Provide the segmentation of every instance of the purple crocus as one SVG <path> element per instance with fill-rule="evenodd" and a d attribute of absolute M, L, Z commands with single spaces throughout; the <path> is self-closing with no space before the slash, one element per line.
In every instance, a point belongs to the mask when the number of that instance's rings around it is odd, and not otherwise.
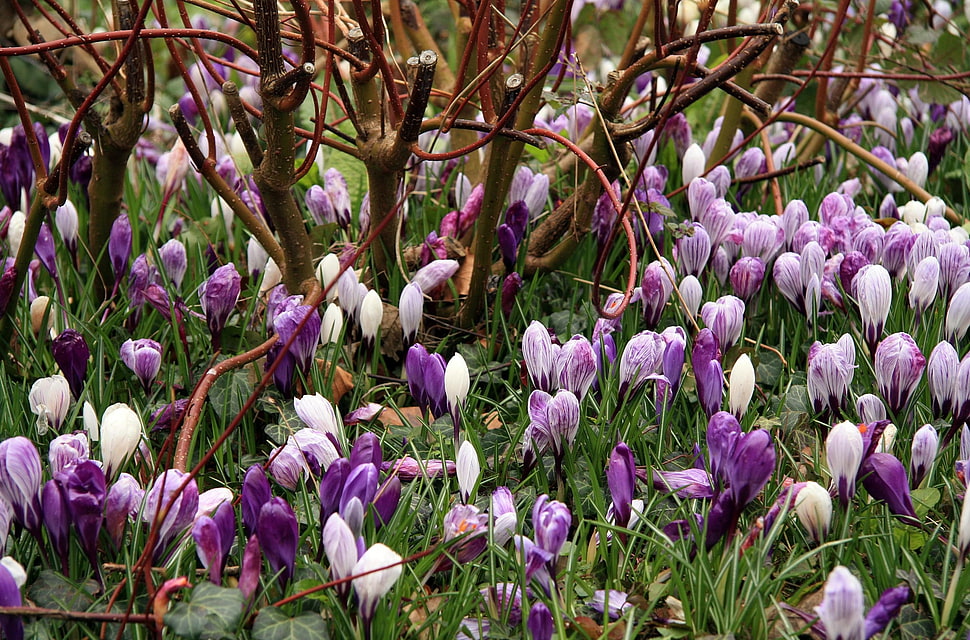
<path fill-rule="evenodd" d="M 96 575 L 100 577 L 100 566 L 97 555 L 97 543 L 102 524 L 105 498 L 107 493 L 105 476 L 99 464 L 89 460 L 81 462 L 60 474 L 58 481 L 62 484 L 71 513 L 71 517 L 83 549 L 89 560 Z"/>
<path fill-rule="evenodd" d="M 51 348 L 54 359 L 60 368 L 68 382 L 72 393 L 75 399 L 79 398 L 84 385 L 84 381 L 87 371 L 90 352 L 83 335 L 74 329 L 67 329 L 61 333 L 52 341 Z"/>
<path fill-rule="evenodd" d="M 552 614 L 546 605 L 540 601 L 536 603 L 531 607 L 527 623 L 527 626 L 533 640 L 551 640 L 554 627 Z"/>
<path fill-rule="evenodd" d="M 555 574 L 555 562 L 568 536 L 572 520 L 571 513 L 567 506 L 561 502 L 549 499 L 548 495 L 542 495 L 537 498 L 532 511 L 532 518 L 536 545 L 552 557 L 547 565 L 551 573 Z"/>
<path fill-rule="evenodd" d="M 127 271 L 128 263 L 132 249 L 132 229 L 127 214 L 120 214 L 113 223 L 109 235 L 108 252 L 116 280 L 120 281 Z"/>
<path fill-rule="evenodd" d="M 174 469 L 168 469 L 159 476 L 148 491 L 142 516 L 144 521 L 152 524 L 157 531 L 157 539 L 154 550 L 154 557 L 156 561 L 160 560 L 171 542 L 180 536 L 194 521 L 198 509 L 199 494 L 195 479 L 190 477 L 184 488 L 179 489 L 186 480 L 187 474 Z"/>
<path fill-rule="evenodd" d="M 846 333 L 838 342 L 831 344 L 814 343 L 809 350 L 808 357 L 807 382 L 808 390 L 816 414 L 825 411 L 837 419 L 840 415 L 854 374 L 855 360 L 855 347 L 850 336 Z"/>
<path fill-rule="evenodd" d="M 759 292 L 764 279 L 766 267 L 764 260 L 759 257 L 746 256 L 739 259 L 731 268 L 729 277 L 733 289 L 738 298 L 747 303 Z"/>
<path fill-rule="evenodd" d="M 10 570 L 0 563 L 0 606 L 7 607 L 21 607 L 23 603 L 19 585 Z M 23 617 L 12 615 L 0 615 L 0 635 L 8 640 L 23 640 L 24 632 Z"/>
<path fill-rule="evenodd" d="M 215 584 L 220 584 L 222 572 L 225 567 L 236 534 L 236 521 L 231 501 L 224 501 L 217 506 L 211 516 L 201 515 L 197 518 L 192 530 L 192 534 L 197 546 L 197 553 L 204 567 L 209 569 L 211 581 Z"/>
<path fill-rule="evenodd" d="M 671 265 L 664 259 L 652 262 L 645 269 L 640 289 L 640 299 L 643 306 L 643 311 L 645 326 L 651 330 L 656 327 L 669 299 L 673 289 L 673 285 L 671 279 L 673 272 Z"/>
<path fill-rule="evenodd" d="M 666 344 L 663 338 L 657 333 L 650 331 L 643 331 L 633 336 L 625 346 L 620 358 L 619 373 L 619 384 L 618 407 L 645 385 L 649 379 L 661 370 Z"/>
<path fill-rule="evenodd" d="M 631 514 L 631 507 L 635 485 L 635 460 L 632 452 L 625 443 L 621 442 L 616 445 L 611 454 L 607 471 L 607 482 L 612 499 L 612 506 L 615 523 L 622 528 L 628 526 Z"/>
<path fill-rule="evenodd" d="M 296 368 L 305 376 L 309 371 L 314 359 L 314 354 L 319 340 L 321 321 L 320 315 L 314 307 L 300 304 L 302 296 L 292 296 L 280 303 L 273 321 L 273 327 L 280 339 L 268 355 L 267 366 L 277 358 L 282 357 L 283 361 L 274 370 L 274 381 L 283 393 L 290 395 L 292 391 L 292 376 Z M 289 349 L 280 356 L 281 350 L 290 341 Z"/>
<path fill-rule="evenodd" d="M 260 508 L 257 524 L 257 533 L 265 556 L 273 572 L 280 574 L 281 587 L 284 591 L 293 574 L 299 538 L 299 527 L 295 514 L 289 504 L 282 498 L 276 497 L 271 499 Z"/>
<path fill-rule="evenodd" d="M 960 365 L 960 358 L 952 344 L 946 341 L 942 341 L 931 351 L 927 364 L 926 374 L 930 393 L 932 410 L 934 418 L 941 418 L 949 414 L 952 409 L 952 402 L 955 391 L 956 374 Z"/>
<path fill-rule="evenodd" d="M 554 344 L 547 328 L 538 321 L 532 321 L 529 326 L 523 334 L 522 343 L 522 352 L 528 374 L 533 388 L 542 390 L 548 393 L 557 390 L 558 382 L 556 374 L 556 365 L 559 353 L 559 346 Z"/>
<path fill-rule="evenodd" d="M 677 239 L 675 247 L 676 262 L 682 274 L 700 276 L 711 255 L 712 247 L 711 238 L 703 226 L 698 223 L 692 223 L 684 235 Z"/>
<path fill-rule="evenodd" d="M 330 580 L 340 580 L 352 575 L 353 568 L 359 559 L 359 552 L 356 539 L 348 526 L 338 513 L 333 513 L 325 523 L 322 534 L 323 547 L 330 565 Z M 345 598 L 349 595 L 351 588 L 350 582 L 343 582 L 335 586 L 337 592 L 341 597 Z"/>
<path fill-rule="evenodd" d="M 256 532 L 256 528 L 259 512 L 262 506 L 268 502 L 272 496 L 269 482 L 261 465 L 253 464 L 247 471 L 244 477 L 241 492 L 241 510 L 245 532 L 247 536 L 251 535 Z"/>
<path fill-rule="evenodd" d="M 890 454 L 886 453 L 874 453 L 865 458 L 860 471 L 862 477 L 863 485 L 872 497 L 885 502 L 893 514 L 898 516 L 905 522 L 918 525 L 918 520 L 911 499 L 905 468 L 899 460 Z"/>
<path fill-rule="evenodd" d="M 724 389 L 723 372 L 720 360 L 720 351 L 717 338 L 712 330 L 704 327 L 698 334 L 691 355 L 691 362 L 696 382 L 698 399 L 707 416 L 711 416 L 719 410 L 723 399 Z"/>
<path fill-rule="evenodd" d="M 913 338 L 905 333 L 894 333 L 883 340 L 876 349 L 874 360 L 874 368 L 877 385 L 890 410 L 896 415 L 902 415 L 921 377 L 926 365 L 926 360 Z"/>
<path fill-rule="evenodd" d="M 56 255 L 53 236 L 49 227 L 46 223 L 42 223 L 35 246 L 35 252 L 41 264 L 55 280 L 57 277 Z"/>
<path fill-rule="evenodd" d="M 717 337 L 719 346 L 726 351 L 738 341 L 743 327 L 745 305 L 742 300 L 733 296 L 721 296 L 717 301 L 704 303 L 700 315 L 706 326 L 712 330 Z"/>
<path fill-rule="evenodd" d="M 34 444 L 25 437 L 17 436 L 0 442 L 0 495 L 12 508 L 15 520 L 37 538 L 40 534 L 42 512 L 40 493 L 42 481 L 42 470 L 40 456 Z"/>
<path fill-rule="evenodd" d="M 420 327 L 423 314 L 424 297 L 420 285 L 409 283 L 402 291 L 399 304 L 399 315 L 406 347 L 414 344 Z"/>
<path fill-rule="evenodd" d="M 883 631 L 890 621 L 897 616 L 901 608 L 912 597 L 909 588 L 905 586 L 893 588 L 884 592 L 866 616 L 862 586 L 858 579 L 844 566 L 837 566 L 829 575 L 825 585 L 822 603 L 815 610 L 828 640 L 866 640 Z"/>
<path fill-rule="evenodd" d="M 58 481 L 52 479 L 46 482 L 43 488 L 41 502 L 43 513 L 43 525 L 47 532 L 51 545 L 61 562 L 61 570 L 67 576 L 69 572 L 69 535 L 71 520 L 70 509 L 64 489 Z"/>
<path fill-rule="evenodd" d="M 198 293 L 200 301 L 215 347 L 219 348 L 221 335 L 229 315 L 237 303 L 241 289 L 241 277 L 233 264 L 229 263 L 218 268 L 199 288 Z"/>
<path fill-rule="evenodd" d="M 910 487 L 916 489 L 932 468 L 939 449 L 939 437 L 934 427 L 929 424 L 925 424 L 914 434 L 911 450 L 910 475 Z"/>
<path fill-rule="evenodd" d="M 148 339 L 129 340 L 122 344 L 120 351 L 121 360 L 134 372 L 141 382 L 146 394 L 151 392 L 151 386 L 161 367 L 162 351 L 162 346 L 154 340 Z"/>
<path fill-rule="evenodd" d="M 569 390 L 581 400 L 590 388 L 596 376 L 596 356 L 593 346 L 584 336 L 574 335 L 571 339 L 562 345 L 556 363 L 557 375 L 560 389 Z"/>
<path fill-rule="evenodd" d="M 145 494 L 134 477 L 126 473 L 121 473 L 117 479 L 107 492 L 104 508 L 105 518 L 105 526 L 116 550 L 120 550 L 122 545 L 125 526 L 130 518 L 136 516 Z"/>
<path fill-rule="evenodd" d="M 158 252 L 161 265 L 168 279 L 172 284 L 176 290 L 179 290 L 183 279 L 187 269 L 187 256 L 184 244 L 173 237 L 159 248 Z"/>
<path fill-rule="evenodd" d="M 424 346 L 420 344 L 414 344 L 409 348 L 405 361 L 405 369 L 408 380 L 409 391 L 424 413 L 429 410 L 433 416 L 440 417 L 448 411 L 444 386 L 444 380 L 447 363 L 441 354 L 429 354 Z"/>

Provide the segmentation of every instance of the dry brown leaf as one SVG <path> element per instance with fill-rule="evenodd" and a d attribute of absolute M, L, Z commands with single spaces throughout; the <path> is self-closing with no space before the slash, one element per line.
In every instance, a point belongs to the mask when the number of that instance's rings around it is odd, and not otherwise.
<path fill-rule="evenodd" d="M 487 430 L 494 430 L 503 428 L 504 424 L 501 419 L 497 411 L 493 411 L 483 415 L 483 422 Z"/>
<path fill-rule="evenodd" d="M 334 403 L 339 402 L 342 397 L 354 387 L 352 374 L 338 366 L 333 373 L 333 381 L 332 386 L 329 390 L 324 388 L 316 390 Z M 317 364 L 326 379 L 330 374 L 330 368 L 334 365 L 327 361 L 318 358 Z"/>
<path fill-rule="evenodd" d="M 383 315 L 380 329 L 381 353 L 386 357 L 397 359 L 404 350 L 403 337 L 403 331 L 400 321 L 398 308 L 385 302 L 383 304 Z"/>
<path fill-rule="evenodd" d="M 429 618 L 434 617 L 437 611 L 446 599 L 440 596 L 428 598 L 425 594 L 416 595 L 412 600 L 413 605 L 408 615 L 413 630 L 417 631 L 426 624 Z M 436 637 L 432 632 L 434 626 L 423 629 L 417 636 L 423 640 L 429 638 Z"/>
<path fill-rule="evenodd" d="M 469 292 L 472 273 L 474 266 L 474 254 L 468 253 L 460 264 L 459 268 L 452 278 L 456 290 L 459 296 L 467 296 Z"/>
<path fill-rule="evenodd" d="M 396 409 L 385 408 L 378 418 L 378 422 L 386 427 L 399 426 L 420 426 L 422 423 L 422 410 L 418 407 L 400 407 Z"/>

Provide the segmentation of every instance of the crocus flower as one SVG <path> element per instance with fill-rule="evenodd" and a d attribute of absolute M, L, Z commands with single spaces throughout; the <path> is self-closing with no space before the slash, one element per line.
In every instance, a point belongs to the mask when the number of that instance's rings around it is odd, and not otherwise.
<path fill-rule="evenodd" d="M 187 256 L 184 244 L 173 237 L 159 248 L 158 252 L 161 265 L 168 279 L 172 284 L 176 290 L 180 289 L 187 267 Z"/>
<path fill-rule="evenodd" d="M 445 515 L 443 521 L 443 542 L 457 541 L 451 545 L 451 557 L 441 557 L 435 565 L 437 571 L 449 570 L 453 565 L 452 557 L 459 564 L 464 564 L 470 562 L 480 556 L 485 550 L 488 544 L 488 540 L 486 535 L 489 519 L 488 515 L 483 513 L 475 505 L 457 503 Z"/>
<path fill-rule="evenodd" d="M 679 286 L 680 293 L 686 307 L 685 312 L 690 318 L 696 318 L 703 300 L 703 289 L 698 279 L 694 276 L 684 276 Z"/>
<path fill-rule="evenodd" d="M 158 533 L 153 556 L 157 562 L 171 543 L 193 524 L 198 508 L 199 496 L 197 485 L 194 478 L 189 478 L 184 488 L 180 488 L 188 475 L 173 468 L 165 471 L 157 478 L 147 493 L 142 518 L 147 523 L 151 523 Z"/>
<path fill-rule="evenodd" d="M 858 427 L 850 422 L 842 422 L 833 427 L 826 440 L 826 455 L 829 469 L 833 482 L 837 488 L 840 501 L 844 509 L 855 492 L 856 479 L 864 454 L 864 443 Z"/>
<path fill-rule="evenodd" d="M 643 331 L 633 336 L 626 345 L 620 359 L 619 372 L 619 390 L 618 403 L 622 404 L 627 398 L 631 397 L 654 375 L 660 370 L 666 345 L 664 339 L 657 333 L 650 331 Z"/>
<path fill-rule="evenodd" d="M 58 431 L 66 418 L 71 399 L 70 385 L 65 377 L 58 375 L 39 379 L 33 383 L 29 395 L 29 401 L 32 412 L 38 416 L 36 423 L 39 436 L 45 434 L 50 427 Z"/>
<path fill-rule="evenodd" d="M 939 447 L 939 438 L 936 431 L 932 425 L 926 423 L 916 433 L 913 439 L 910 467 L 910 488 L 917 488 L 933 466 Z"/>
<path fill-rule="evenodd" d="M 71 517 L 82 546 L 96 574 L 99 575 L 100 568 L 97 555 L 97 543 L 103 519 L 104 504 L 107 491 L 104 473 L 94 461 L 83 461 L 60 474 L 58 481 L 62 483 L 67 501 L 70 507 Z"/>
<path fill-rule="evenodd" d="M 795 501 L 794 510 L 803 527 L 808 531 L 809 535 L 816 544 L 821 543 L 828 534 L 832 515 L 832 501 L 830 493 L 817 483 L 809 481 L 805 483 L 799 490 Z"/>
<path fill-rule="evenodd" d="M 555 391 L 557 387 L 556 366 L 558 358 L 559 347 L 553 344 L 549 331 L 539 321 L 532 321 L 524 333 L 522 339 L 522 352 L 529 378 L 533 388 L 549 392 Z"/>
<path fill-rule="evenodd" d="M 913 338 L 905 333 L 896 333 L 890 335 L 880 343 L 876 350 L 874 358 L 874 368 L 876 380 L 881 394 L 894 414 L 901 415 L 908 403 L 921 377 L 926 364 L 926 360 Z"/>
<path fill-rule="evenodd" d="M 129 340 L 122 344 L 120 351 L 121 360 L 134 372 L 141 382 L 146 393 L 150 393 L 151 385 L 161 368 L 162 346 L 154 340 L 148 339 Z"/>
<path fill-rule="evenodd" d="M 854 375 L 855 359 L 855 347 L 850 336 L 846 333 L 835 344 L 823 344 L 817 341 L 809 348 L 807 378 L 808 392 L 817 413 L 828 411 L 833 417 L 838 417 L 842 410 L 849 386 Z"/>
<path fill-rule="evenodd" d="M 15 520 L 36 537 L 40 530 L 42 512 L 40 500 L 40 494 L 42 479 L 42 469 L 39 453 L 31 441 L 21 436 L 5 439 L 0 445 L 0 495 L 12 508 Z"/>
<path fill-rule="evenodd" d="M 611 620 L 616 620 L 620 618 L 624 612 L 634 606 L 632 603 L 628 602 L 628 594 L 624 592 L 615 590 L 595 590 L 592 597 L 587 603 L 587 607 L 600 614 L 605 614 Z"/>
<path fill-rule="evenodd" d="M 323 345 L 334 344 L 339 344 L 344 324 L 343 312 L 337 304 L 329 303 L 322 317 L 320 338 Z"/>
<path fill-rule="evenodd" d="M 552 500 L 546 494 L 537 498 L 532 511 L 532 518 L 535 535 L 535 544 L 553 557 L 548 564 L 550 571 L 555 572 L 555 560 L 558 556 L 568 536 L 572 520 L 571 513 L 566 505 L 558 501 Z"/>
<path fill-rule="evenodd" d="M 55 361 L 60 368 L 69 385 L 72 394 L 76 400 L 83 389 L 85 376 L 87 371 L 90 352 L 83 335 L 73 329 L 68 329 L 60 333 L 52 342 L 51 349 Z"/>
<path fill-rule="evenodd" d="M 404 336 L 405 347 L 415 343 L 421 323 L 423 312 L 424 297 L 420 286 L 414 283 L 409 283 L 402 291 L 399 304 L 399 316 Z"/>
<path fill-rule="evenodd" d="M 353 567 L 352 574 L 359 576 L 352 581 L 353 587 L 358 599 L 358 608 L 365 627 L 369 628 L 365 636 L 370 637 L 369 629 L 379 602 L 392 588 L 402 573 L 401 556 L 382 543 L 377 543 L 371 547 L 364 553 Z"/>
<path fill-rule="evenodd" d="M 917 318 L 931 306 L 936 297 L 939 286 L 940 267 L 939 262 L 935 256 L 928 256 L 917 265 L 912 275 L 912 280 L 909 293 L 909 304 L 917 313 Z"/>
<path fill-rule="evenodd" d="M 459 486 L 459 491 L 462 502 L 467 503 L 474 489 L 478 482 L 481 470 L 480 467 L 478 451 L 470 441 L 466 440 L 461 445 L 456 460 L 456 467 Z"/>
<path fill-rule="evenodd" d="M 645 326 L 649 329 L 654 329 L 657 325 L 673 290 L 673 285 L 671 279 L 673 272 L 671 265 L 665 260 L 651 262 L 645 269 L 640 289 L 640 299 L 643 306 L 643 311 Z"/>
<path fill-rule="evenodd" d="M 728 349 L 736 343 L 739 338 L 743 325 L 745 305 L 743 301 L 733 296 L 723 296 L 715 302 L 705 303 L 701 310 L 701 316 L 704 322 L 716 335 L 719 343 L 724 349 Z"/>
<path fill-rule="evenodd" d="M 869 494 L 874 498 L 885 502 L 893 514 L 899 516 L 905 522 L 918 525 L 918 520 L 912 503 L 905 469 L 901 462 L 891 454 L 877 452 L 866 457 L 860 470 L 864 486 Z"/>
<path fill-rule="evenodd" d="M 82 432 L 60 435 L 50 443 L 48 456 L 50 472 L 52 476 L 65 469 L 89 458 L 89 448 L 87 436 Z"/>
<path fill-rule="evenodd" d="M 56 208 L 55 213 L 55 224 L 68 251 L 73 255 L 77 251 L 78 233 L 78 216 L 76 208 L 70 200 L 66 200 L 64 204 Z"/>
<path fill-rule="evenodd" d="M 415 344 L 409 348 L 405 361 L 405 369 L 408 380 L 409 391 L 423 412 L 430 410 L 433 416 L 439 417 L 447 411 L 447 406 L 444 381 L 447 364 L 441 354 L 429 354 L 423 345 Z"/>
<path fill-rule="evenodd" d="M 464 359 L 460 354 L 456 352 L 448 362 L 444 375 L 445 399 L 454 424 L 454 435 L 457 443 L 461 410 L 466 401 L 470 385 L 469 371 Z"/>
<path fill-rule="evenodd" d="M 373 348 L 376 340 L 378 329 L 379 331 L 383 317 L 383 302 L 381 301 L 380 294 L 375 290 L 370 290 L 363 298 L 361 302 L 359 318 L 362 338 L 365 349 L 369 350 Z"/>
<path fill-rule="evenodd" d="M 556 366 L 559 387 L 570 391 L 580 399 L 584 397 L 596 376 L 596 355 L 592 345 L 584 336 L 574 335 L 571 339 L 561 346 L 557 359 Z"/>
<path fill-rule="evenodd" d="M 741 258 L 732 266 L 729 276 L 733 291 L 742 301 L 749 302 L 759 292 L 764 279 L 766 268 L 765 261 L 759 257 L 746 256 Z"/>
<path fill-rule="evenodd" d="M 252 603 L 256 591 L 259 586 L 259 580 L 262 564 L 262 555 L 260 546 L 258 536 L 252 534 L 245 545 L 240 566 L 240 574 L 238 583 L 238 587 L 242 593 L 247 606 Z"/>
<path fill-rule="evenodd" d="M 853 286 L 858 303 L 866 341 L 871 349 L 878 343 L 883 331 L 892 301 L 892 286 L 890 273 L 881 265 L 875 264 L 864 267 L 858 272 L 853 281 Z"/>
<path fill-rule="evenodd" d="M 279 305 L 284 309 L 277 313 L 273 321 L 274 330 L 280 338 L 277 344 L 278 350 L 269 352 L 276 357 L 288 342 L 290 347 L 282 356 L 285 360 L 274 370 L 274 382 L 288 395 L 292 390 L 292 375 L 295 367 L 305 376 L 313 363 L 314 355 L 319 340 L 321 319 L 315 308 L 300 304 L 302 297 L 292 296 Z M 267 362 L 269 365 L 270 359 L 268 354 Z"/>
<path fill-rule="evenodd" d="M 105 500 L 104 510 L 105 516 L 105 526 L 116 550 L 120 550 L 122 545 L 125 526 L 129 519 L 137 515 L 145 493 L 133 476 L 123 472 L 108 490 Z"/>
<path fill-rule="evenodd" d="M 616 445 L 611 454 L 607 471 L 607 482 L 612 499 L 612 506 L 615 523 L 622 528 L 628 526 L 631 514 L 631 507 L 635 485 L 635 460 L 632 452 L 625 443 L 621 442 Z"/>
<path fill-rule="evenodd" d="M 260 508 L 267 503 L 272 496 L 269 482 L 261 465 L 253 464 L 247 471 L 244 477 L 241 492 L 241 510 L 246 536 L 255 534 Z"/>
<path fill-rule="evenodd" d="M 945 321 L 945 329 L 948 339 L 953 342 L 963 339 L 970 327 L 970 282 L 966 282 L 959 287 L 951 298 Z"/>
<path fill-rule="evenodd" d="M 356 540 L 351 530 L 339 514 L 333 513 L 327 520 L 323 528 L 322 537 L 323 547 L 330 565 L 330 574 L 331 580 L 340 580 L 353 574 L 353 568 L 359 559 L 359 555 Z M 349 594 L 351 587 L 349 581 L 336 585 L 337 593 L 344 597 Z"/>
<path fill-rule="evenodd" d="M 745 413 L 751 401 L 755 386 L 755 370 L 748 355 L 743 353 L 735 362 L 729 377 L 729 406 L 731 411 L 739 420 Z"/>
<path fill-rule="evenodd" d="M 310 428 L 325 434 L 331 434 L 338 442 L 342 442 L 344 438 L 343 428 L 331 402 L 319 394 L 308 394 L 294 400 L 294 409 L 302 421 Z"/>
<path fill-rule="evenodd" d="M 257 523 L 257 533 L 265 556 L 274 574 L 280 573 L 281 586 L 284 591 L 293 574 L 299 538 L 299 526 L 295 515 L 289 504 L 282 498 L 276 497 L 271 499 L 260 508 Z"/>
<path fill-rule="evenodd" d="M 444 260 L 435 260 L 418 270 L 413 276 L 412 281 L 420 286 L 422 291 L 430 295 L 434 292 L 456 273 L 460 265 L 457 260 L 446 259 Z"/>
<path fill-rule="evenodd" d="M 518 273 L 514 272 L 505 277 L 502 287 L 501 296 L 501 307 L 504 315 L 508 320 L 511 316 L 517 294 L 521 289 L 524 283 L 521 277 Z"/>
<path fill-rule="evenodd" d="M 676 260 L 680 271 L 686 275 L 700 276 L 710 257 L 712 248 L 710 236 L 701 224 L 693 223 L 687 229 L 684 235 L 676 240 Z M 668 280 L 668 292 L 669 290 L 669 278 Z"/>
<path fill-rule="evenodd" d="M 17 607 L 22 606 L 23 602 L 20 590 L 21 586 L 5 563 L 0 563 L 0 606 L 7 607 Z M 24 640 L 24 630 L 23 617 L 12 615 L 0 615 L 0 627 L 1 635 L 9 640 Z"/>
<path fill-rule="evenodd" d="M 554 626 L 551 612 L 545 604 L 540 601 L 536 603 L 531 607 L 527 623 L 529 631 L 533 640 L 551 640 Z"/>
<path fill-rule="evenodd" d="M 132 231 L 130 221 L 127 215 L 123 213 L 114 220 L 109 235 L 108 252 L 116 280 L 120 281 L 126 272 L 132 248 Z"/>
<path fill-rule="evenodd" d="M 125 404 L 117 403 L 107 408 L 104 413 L 100 424 L 101 446 L 101 456 L 106 475 L 112 478 L 117 474 L 137 448 L 141 440 L 143 429 L 140 417 Z"/>
<path fill-rule="evenodd" d="M 199 288 L 198 293 L 203 312 L 215 345 L 218 347 L 220 337 L 230 313 L 237 303 L 241 289 L 241 277 L 233 264 L 229 263 L 218 268 Z"/>
<path fill-rule="evenodd" d="M 70 509 L 62 484 L 55 480 L 48 480 L 43 487 L 41 497 L 41 504 L 43 512 L 43 525 L 47 532 L 51 545 L 61 562 L 61 570 L 66 576 L 69 571 L 69 536 L 71 520 Z"/>
<path fill-rule="evenodd" d="M 825 586 L 822 603 L 815 610 L 825 631 L 827 640 L 867 640 L 883 630 L 910 598 L 910 589 L 904 586 L 886 590 L 866 616 L 861 582 L 844 566 L 837 566 L 829 575 Z"/>
<path fill-rule="evenodd" d="M 708 328 L 704 328 L 699 332 L 692 350 L 691 361 L 697 387 L 698 400 L 706 414 L 710 416 L 719 410 L 723 397 L 723 372 L 720 361 L 720 352 L 717 338 L 712 330 Z"/>

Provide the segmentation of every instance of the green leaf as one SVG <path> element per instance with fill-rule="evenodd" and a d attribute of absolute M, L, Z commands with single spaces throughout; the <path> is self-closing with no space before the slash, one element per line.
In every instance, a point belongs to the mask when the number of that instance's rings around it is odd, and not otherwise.
<path fill-rule="evenodd" d="M 914 509 L 920 518 L 925 517 L 930 510 L 939 503 L 941 497 L 941 493 L 939 489 L 929 487 L 925 488 L 916 489 L 911 492 L 911 497 L 914 504 Z"/>
<path fill-rule="evenodd" d="M 98 587 L 94 581 L 90 581 L 78 586 L 57 572 L 43 569 L 38 577 L 30 586 L 27 593 L 28 597 L 39 607 L 67 610 L 87 610 L 94 602 L 93 594 L 97 591 Z"/>
<path fill-rule="evenodd" d="M 164 622 L 176 635 L 193 639 L 210 639 L 233 638 L 241 616 L 244 603 L 243 595 L 238 589 L 220 587 L 204 581 L 192 590 L 191 601 L 177 603 L 164 617 Z"/>
<path fill-rule="evenodd" d="M 329 637 L 325 623 L 319 614 L 310 612 L 301 614 L 291 618 L 276 607 L 266 606 L 260 612 L 255 620 L 253 628 L 253 640 L 290 640 L 325 639 Z"/>
<path fill-rule="evenodd" d="M 253 385 L 250 380 L 248 368 L 243 368 L 221 377 L 214 383 L 210 392 L 211 405 L 219 418 L 232 417 L 239 413 L 252 391 Z"/>

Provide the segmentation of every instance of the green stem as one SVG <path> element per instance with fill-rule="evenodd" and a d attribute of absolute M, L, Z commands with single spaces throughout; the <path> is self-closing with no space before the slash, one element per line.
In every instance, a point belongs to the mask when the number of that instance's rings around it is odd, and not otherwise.
<path fill-rule="evenodd" d="M 958 562 L 950 581 L 942 614 L 941 620 L 943 629 L 947 629 L 952 627 L 952 616 L 954 612 L 954 605 L 957 599 L 957 594 L 964 563 L 962 559 L 958 559 Z"/>

